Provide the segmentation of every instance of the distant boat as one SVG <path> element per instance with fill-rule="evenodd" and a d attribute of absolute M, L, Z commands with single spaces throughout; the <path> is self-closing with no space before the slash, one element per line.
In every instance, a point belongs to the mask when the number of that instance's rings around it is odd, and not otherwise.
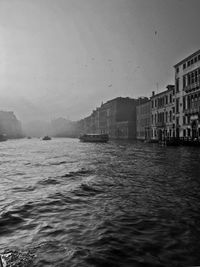
<path fill-rule="evenodd" d="M 86 142 L 101 142 L 103 143 L 108 142 L 109 138 L 108 134 L 84 134 L 82 135 L 81 135 L 79 139 L 81 140 L 79 141 Z"/>
<path fill-rule="evenodd" d="M 47 136 L 45 136 L 41 139 L 44 140 L 51 140 L 51 137 Z"/>
<path fill-rule="evenodd" d="M 0 134 L 0 142 L 8 140 L 7 139 L 6 134 Z"/>

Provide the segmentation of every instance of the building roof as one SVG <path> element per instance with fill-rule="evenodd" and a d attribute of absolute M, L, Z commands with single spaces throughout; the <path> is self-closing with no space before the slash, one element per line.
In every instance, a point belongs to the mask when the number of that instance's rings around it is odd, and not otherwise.
<path fill-rule="evenodd" d="M 197 55 L 200 53 L 200 49 L 198 50 L 192 54 L 182 60 L 174 65 L 175 68 L 180 65 L 184 63 L 184 62 Z"/>
<path fill-rule="evenodd" d="M 167 90 L 163 91 L 151 96 L 150 99 L 155 98 L 153 97 L 158 97 L 167 93 L 174 90 L 175 86 L 173 85 L 169 85 L 165 88 L 167 88 Z"/>

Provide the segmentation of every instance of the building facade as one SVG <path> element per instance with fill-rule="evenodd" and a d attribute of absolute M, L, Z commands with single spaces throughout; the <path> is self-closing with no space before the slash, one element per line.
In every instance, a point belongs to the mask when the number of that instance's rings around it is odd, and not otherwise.
<path fill-rule="evenodd" d="M 176 113 L 176 137 L 181 137 L 194 139 L 196 138 L 200 138 L 200 49 L 198 51 L 192 54 L 181 61 L 174 66 L 175 70 L 175 95 L 176 101 L 175 105 Z"/>
<path fill-rule="evenodd" d="M 137 114 L 137 139 L 140 140 L 150 140 L 151 138 L 151 103 L 150 99 L 146 98 L 143 98 L 141 104 L 139 100 L 139 102 L 137 108 L 136 106 Z"/>
<path fill-rule="evenodd" d="M 139 100 L 128 98 L 118 97 L 103 104 L 99 107 L 89 116 L 80 121 L 81 129 L 81 133 L 107 133 L 111 139 L 136 139 L 136 108 Z"/>
<path fill-rule="evenodd" d="M 175 96 L 174 89 L 175 89 L 174 85 L 168 85 L 166 90 L 160 93 L 156 94 L 153 91 L 150 99 L 151 103 L 151 140 L 154 141 L 163 141 L 167 139 L 168 138 L 175 137 L 175 110 L 174 106 Z"/>

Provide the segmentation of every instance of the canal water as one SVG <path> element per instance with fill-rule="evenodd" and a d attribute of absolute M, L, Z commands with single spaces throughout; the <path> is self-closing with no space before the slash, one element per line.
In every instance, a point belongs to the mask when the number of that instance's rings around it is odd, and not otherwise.
<path fill-rule="evenodd" d="M 106 144 L 82 143 L 77 139 L 53 139 L 49 141 L 43 141 L 39 139 L 12 140 L 0 143 L 0 253 L 7 249 L 32 251 L 35 256 L 32 266 L 42 267 L 49 266 L 75 266 L 79 267 L 98 266 L 182 266 L 200 265 L 200 149 L 193 147 L 161 147 L 156 144 L 146 144 L 139 142 L 117 142 L 111 141 Z"/>

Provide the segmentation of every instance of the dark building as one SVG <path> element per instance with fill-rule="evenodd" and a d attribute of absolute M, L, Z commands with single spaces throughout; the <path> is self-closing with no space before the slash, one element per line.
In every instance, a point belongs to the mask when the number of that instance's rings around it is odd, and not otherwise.
<path fill-rule="evenodd" d="M 79 125 L 82 125 L 82 133 L 107 133 L 111 139 L 136 139 L 136 107 L 139 103 L 139 99 L 133 99 L 126 97 L 127 98 L 120 97 L 116 98 L 108 101 L 95 110 L 91 115 L 84 119 L 79 122 Z"/>

